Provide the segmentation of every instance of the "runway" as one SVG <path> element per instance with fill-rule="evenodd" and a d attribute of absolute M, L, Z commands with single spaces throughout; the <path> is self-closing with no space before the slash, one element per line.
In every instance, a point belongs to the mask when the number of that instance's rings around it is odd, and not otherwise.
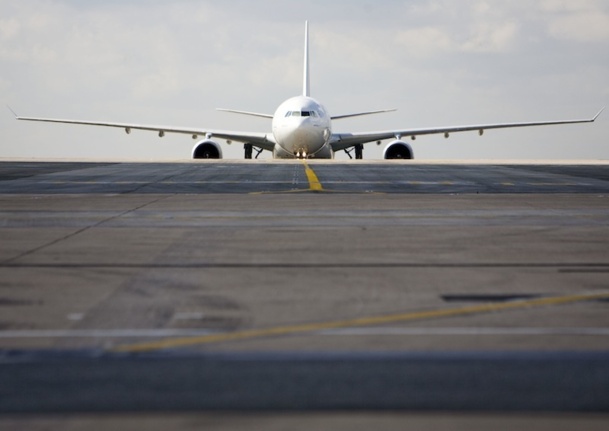
<path fill-rule="evenodd" d="M 11 162 L 0 162 L 0 376 L 11 383 L 0 388 L 1 413 L 101 412 L 296 411 L 321 412 L 334 411 L 471 412 L 572 412 L 596 412 L 603 423 L 609 408 L 609 283 L 609 164 L 489 163 L 234 161 L 153 163 Z M 577 417 L 594 427 L 594 416 Z M 551 415 L 541 428 L 557 419 Z"/>
<path fill-rule="evenodd" d="M 606 164 L 597 165 L 465 164 L 427 164 L 416 162 L 381 161 L 361 163 L 314 161 L 304 163 L 297 161 L 227 161 L 208 161 L 206 162 L 157 163 L 0 162 L 0 179 L 3 193 L 69 194 L 130 193 L 146 194 L 283 193 L 309 191 L 336 193 L 491 193 L 607 193 L 609 178 Z M 313 181 L 306 175 L 312 171 L 318 181 Z M 315 169 L 303 169 L 310 165 Z"/>

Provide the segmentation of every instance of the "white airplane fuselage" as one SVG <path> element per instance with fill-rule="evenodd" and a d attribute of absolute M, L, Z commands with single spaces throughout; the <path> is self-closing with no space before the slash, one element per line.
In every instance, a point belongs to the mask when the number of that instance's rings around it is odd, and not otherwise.
<path fill-rule="evenodd" d="M 282 103 L 276 110 L 272 120 L 272 132 L 276 142 L 273 153 L 275 158 L 333 158 L 334 154 L 329 144 L 332 134 L 330 117 L 324 107 L 314 99 L 306 96 L 298 96 L 289 99 Z"/>

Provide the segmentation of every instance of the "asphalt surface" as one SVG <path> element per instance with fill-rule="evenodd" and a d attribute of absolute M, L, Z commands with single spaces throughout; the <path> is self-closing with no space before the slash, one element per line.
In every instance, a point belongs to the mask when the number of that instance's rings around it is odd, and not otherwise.
<path fill-rule="evenodd" d="M 210 161 L 205 163 L 152 163 L 0 162 L 1 193 L 79 194 L 120 193 L 186 193 L 199 194 L 222 193 L 272 193 L 310 190 L 311 186 L 301 162 L 254 161 L 249 163 L 237 162 Z M 495 165 L 398 163 L 389 161 L 361 163 L 310 162 L 325 192 L 362 193 L 535 193 L 606 193 L 608 186 L 607 165 Z"/>
<path fill-rule="evenodd" d="M 569 423 L 592 428 L 605 421 L 608 408 L 609 296 L 609 164 L 458 164 L 407 162 L 218 162 L 166 163 L 0 162 L 0 393 L 0 428 L 53 423 L 59 430 L 67 423 L 31 416 L 45 413 L 92 414 L 217 411 L 308 412 L 307 420 L 273 416 L 271 423 L 294 428 L 312 426 L 323 412 L 401 411 L 386 422 L 401 430 L 400 421 L 413 412 L 468 412 L 472 420 L 449 419 L 465 428 L 490 424 L 479 414 L 548 414 L 534 428 L 553 428 Z M 434 415 L 412 423 L 442 430 Z M 354 428 L 351 420 L 342 418 L 335 427 Z M 585 415 L 562 421 L 556 412 Z"/>
<path fill-rule="evenodd" d="M 0 360 L 2 412 L 18 413 L 25 412 L 51 413 L 226 410 L 255 411 L 319 411 L 374 410 L 507 412 L 606 412 L 609 407 L 609 353 L 565 353 L 541 354 L 523 353 L 381 354 L 269 354 L 145 355 L 141 356 L 101 355 L 86 352 L 56 355 L 30 352 L 3 356 Z M 170 375 L 172 380 L 158 378 Z"/>

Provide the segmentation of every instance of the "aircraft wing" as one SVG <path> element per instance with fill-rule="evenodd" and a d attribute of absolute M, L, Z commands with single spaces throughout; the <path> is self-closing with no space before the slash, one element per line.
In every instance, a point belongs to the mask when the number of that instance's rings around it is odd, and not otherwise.
<path fill-rule="evenodd" d="M 557 125 L 566 124 L 587 123 L 594 122 L 604 109 L 603 107 L 594 117 L 586 119 L 536 122 L 506 123 L 483 124 L 475 125 L 413 129 L 393 130 L 373 132 L 341 133 L 333 133 L 330 143 L 334 151 L 344 150 L 355 145 L 384 140 L 387 139 L 401 139 L 407 137 L 415 137 L 420 135 L 439 134 L 444 134 L 446 138 L 451 133 L 470 131 L 477 131 L 481 136 L 485 130 L 509 128 Z"/>
<path fill-rule="evenodd" d="M 124 129 L 129 134 L 133 130 L 155 131 L 161 138 L 167 133 L 175 133 L 191 135 L 193 139 L 211 137 L 253 144 L 253 145 L 266 150 L 272 151 L 275 143 L 274 137 L 270 134 L 259 132 L 251 132 L 227 131 L 211 129 L 153 125 L 148 125 L 128 123 L 122 123 L 98 121 L 90 121 L 63 119 L 31 117 L 23 117 L 16 115 L 11 109 L 17 120 L 57 123 L 111 127 Z"/>

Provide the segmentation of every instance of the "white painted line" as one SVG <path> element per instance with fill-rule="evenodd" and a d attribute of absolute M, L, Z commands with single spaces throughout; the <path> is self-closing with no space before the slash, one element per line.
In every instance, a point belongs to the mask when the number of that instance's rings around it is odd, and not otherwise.
<path fill-rule="evenodd" d="M 500 335 L 520 335 L 533 336 L 556 335 L 580 335 L 603 336 L 609 336 L 609 328 L 597 327 L 561 328 L 526 327 L 518 328 L 469 328 L 465 327 L 459 328 L 394 328 L 388 327 L 386 328 L 352 328 L 336 329 L 320 331 L 319 334 L 323 335 L 344 336 L 366 336 L 370 335 L 381 336 L 385 335 L 392 336 L 439 336 L 452 335 L 468 336 L 489 335 L 493 336 Z"/>
<path fill-rule="evenodd" d="M 565 328 L 545 328 L 539 327 L 505 328 L 490 327 L 484 328 L 469 328 L 465 327 L 459 328 L 404 328 L 389 327 L 385 328 L 349 328 L 318 331 L 312 334 L 327 336 L 461 336 L 488 336 L 511 335 L 536 336 L 558 335 L 567 336 L 609 336 L 609 328 L 597 327 Z M 100 330 L 94 329 L 68 330 L 16 330 L 0 331 L 0 339 L 39 338 L 156 338 L 179 337 L 192 337 L 221 334 L 229 332 L 200 329 L 130 329 Z"/>
<path fill-rule="evenodd" d="M 204 313 L 200 312 L 179 312 L 174 314 L 173 319 L 176 320 L 199 320 L 203 318 L 204 317 Z"/>
<path fill-rule="evenodd" d="M 219 331 L 195 329 L 128 329 L 106 330 L 71 330 L 18 330 L 0 331 L 0 339 L 39 338 L 79 338 L 83 337 L 92 338 L 153 338 L 176 337 L 201 336 L 219 333 Z"/>

